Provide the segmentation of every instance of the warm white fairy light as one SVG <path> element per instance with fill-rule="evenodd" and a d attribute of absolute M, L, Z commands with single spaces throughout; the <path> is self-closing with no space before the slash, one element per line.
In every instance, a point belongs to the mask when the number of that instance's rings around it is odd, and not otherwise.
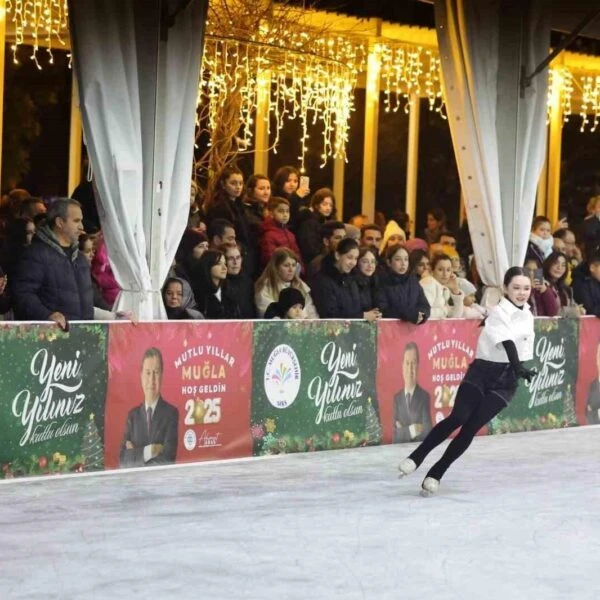
<path fill-rule="evenodd" d="M 410 45 L 386 41 L 378 44 L 381 60 L 381 66 L 382 88 L 384 92 L 384 111 L 389 112 L 397 112 L 401 106 L 407 114 L 410 108 L 410 96 L 414 93 L 427 97 L 430 110 L 437 112 L 444 118 L 439 56 L 433 50 Z"/>
<path fill-rule="evenodd" d="M 57 43 L 63 46 L 67 45 L 64 40 L 68 34 L 68 11 L 67 0 L 6 0 L 6 7 L 7 23 L 13 25 L 15 38 L 11 48 L 13 55 L 13 62 L 18 64 L 17 53 L 18 47 L 26 44 L 31 39 L 32 52 L 30 57 L 35 63 L 38 69 L 42 68 L 38 61 L 37 55 L 41 43 L 49 56 L 49 62 L 53 65 L 52 45 Z"/>
<path fill-rule="evenodd" d="M 590 132 L 594 132 L 600 120 L 600 75 L 595 76 L 586 76 L 581 78 L 582 90 L 582 103 L 580 113 L 582 119 L 582 123 L 580 129 L 582 133 L 591 122 Z M 593 120 L 590 119 L 590 114 L 593 114 Z"/>
<path fill-rule="evenodd" d="M 341 36 L 315 39 L 306 32 L 290 32 L 276 40 L 266 36 L 266 41 L 251 39 L 230 39 L 210 33 L 206 35 L 202 69 L 203 76 L 200 84 L 199 103 L 208 105 L 209 131 L 216 132 L 223 117 L 223 106 L 235 106 L 236 114 L 225 115 L 227 119 L 237 119 L 243 146 L 250 148 L 253 140 L 253 123 L 260 86 L 270 89 L 267 100 L 269 114 L 274 117 L 275 131 L 275 153 L 281 131 L 287 120 L 297 120 L 302 124 L 298 158 L 303 172 L 309 141 L 309 127 L 318 124 L 322 127 L 322 165 L 330 157 L 345 159 L 350 115 L 354 108 L 353 91 L 359 71 L 364 68 L 365 50 L 361 44 L 356 44 Z"/>

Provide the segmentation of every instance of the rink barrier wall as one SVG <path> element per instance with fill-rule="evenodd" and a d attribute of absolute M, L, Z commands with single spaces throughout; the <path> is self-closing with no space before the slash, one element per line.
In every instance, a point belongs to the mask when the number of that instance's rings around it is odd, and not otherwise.
<path fill-rule="evenodd" d="M 480 323 L 469 320 L 432 321 L 420 326 L 385 319 L 375 325 L 360 321 L 280 321 L 112 323 L 73 323 L 66 333 L 47 323 L 1 323 L 0 478 L 81 472 L 151 464 L 178 463 L 284 453 L 336 449 L 421 440 L 433 424 L 449 415 L 461 379 L 474 356 Z M 600 319 L 588 317 L 580 319 L 536 319 L 535 357 L 527 364 L 539 372 L 531 383 L 521 382 L 513 402 L 479 433 L 490 434 L 567 427 L 600 422 Z M 149 426 L 143 404 L 142 363 L 148 350 L 157 349 L 162 357 L 161 396 Z M 411 373 L 416 374 L 416 387 L 405 396 L 405 375 L 409 385 Z M 151 350 L 146 371 L 158 363 L 157 353 Z M 146 451 L 155 456 L 146 464 L 143 447 L 155 444 Z"/>

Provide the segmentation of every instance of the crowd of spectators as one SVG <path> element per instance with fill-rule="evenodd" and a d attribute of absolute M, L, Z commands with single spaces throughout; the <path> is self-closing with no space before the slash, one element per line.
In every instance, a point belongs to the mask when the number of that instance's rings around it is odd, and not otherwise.
<path fill-rule="evenodd" d="M 218 176 L 213 193 L 207 195 L 195 182 L 191 182 L 189 218 L 162 293 L 168 319 L 338 318 L 375 320 L 392 317 L 420 325 L 429 319 L 460 318 L 483 319 L 487 312 L 481 305 L 482 287 L 466 224 L 456 231 L 448 227 L 443 209 L 437 208 L 427 213 L 427 225 L 419 237 L 410 237 L 410 216 L 397 210 L 390 221 L 380 216 L 372 223 L 363 215 L 355 215 L 345 223 L 338 218 L 337 200 L 329 187 L 311 191 L 307 182 L 293 166 L 281 167 L 271 178 L 257 173 L 246 180 L 238 167 L 228 167 Z M 0 313 L 5 320 L 52 320 L 65 329 L 71 320 L 125 318 L 132 316 L 111 311 L 120 290 L 113 273 L 93 202 L 61 198 L 47 205 L 24 190 L 15 189 L 1 198 L 0 211 Z M 525 263 L 532 282 L 531 307 L 535 315 L 575 317 L 586 314 L 600 316 L 600 195 L 589 200 L 587 218 L 573 230 L 564 219 L 553 225 L 544 215 L 533 219 Z"/>

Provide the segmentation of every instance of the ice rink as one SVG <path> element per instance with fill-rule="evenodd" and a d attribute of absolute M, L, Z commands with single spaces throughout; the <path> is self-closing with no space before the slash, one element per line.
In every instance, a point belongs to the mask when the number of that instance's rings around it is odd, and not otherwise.
<path fill-rule="evenodd" d="M 0 599 L 72 599 L 195 598 L 217 600 L 288 600 L 423 599 L 598 600 L 600 596 L 600 427 L 479 438 L 447 474 L 437 497 L 422 499 L 418 493 L 425 468 L 402 480 L 397 479 L 396 464 L 413 446 L 388 446 L 115 473 L 0 484 Z"/>

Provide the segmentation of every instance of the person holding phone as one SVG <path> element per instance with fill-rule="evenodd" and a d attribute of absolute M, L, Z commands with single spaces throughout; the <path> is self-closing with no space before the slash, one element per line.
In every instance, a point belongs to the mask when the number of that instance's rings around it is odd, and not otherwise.
<path fill-rule="evenodd" d="M 298 214 L 301 207 L 307 206 L 310 192 L 309 179 L 306 175 L 301 176 L 299 170 L 292 166 L 288 165 L 282 167 L 277 170 L 273 178 L 272 195 L 287 198 L 290 203 L 290 215 L 289 228 L 295 231 Z"/>

